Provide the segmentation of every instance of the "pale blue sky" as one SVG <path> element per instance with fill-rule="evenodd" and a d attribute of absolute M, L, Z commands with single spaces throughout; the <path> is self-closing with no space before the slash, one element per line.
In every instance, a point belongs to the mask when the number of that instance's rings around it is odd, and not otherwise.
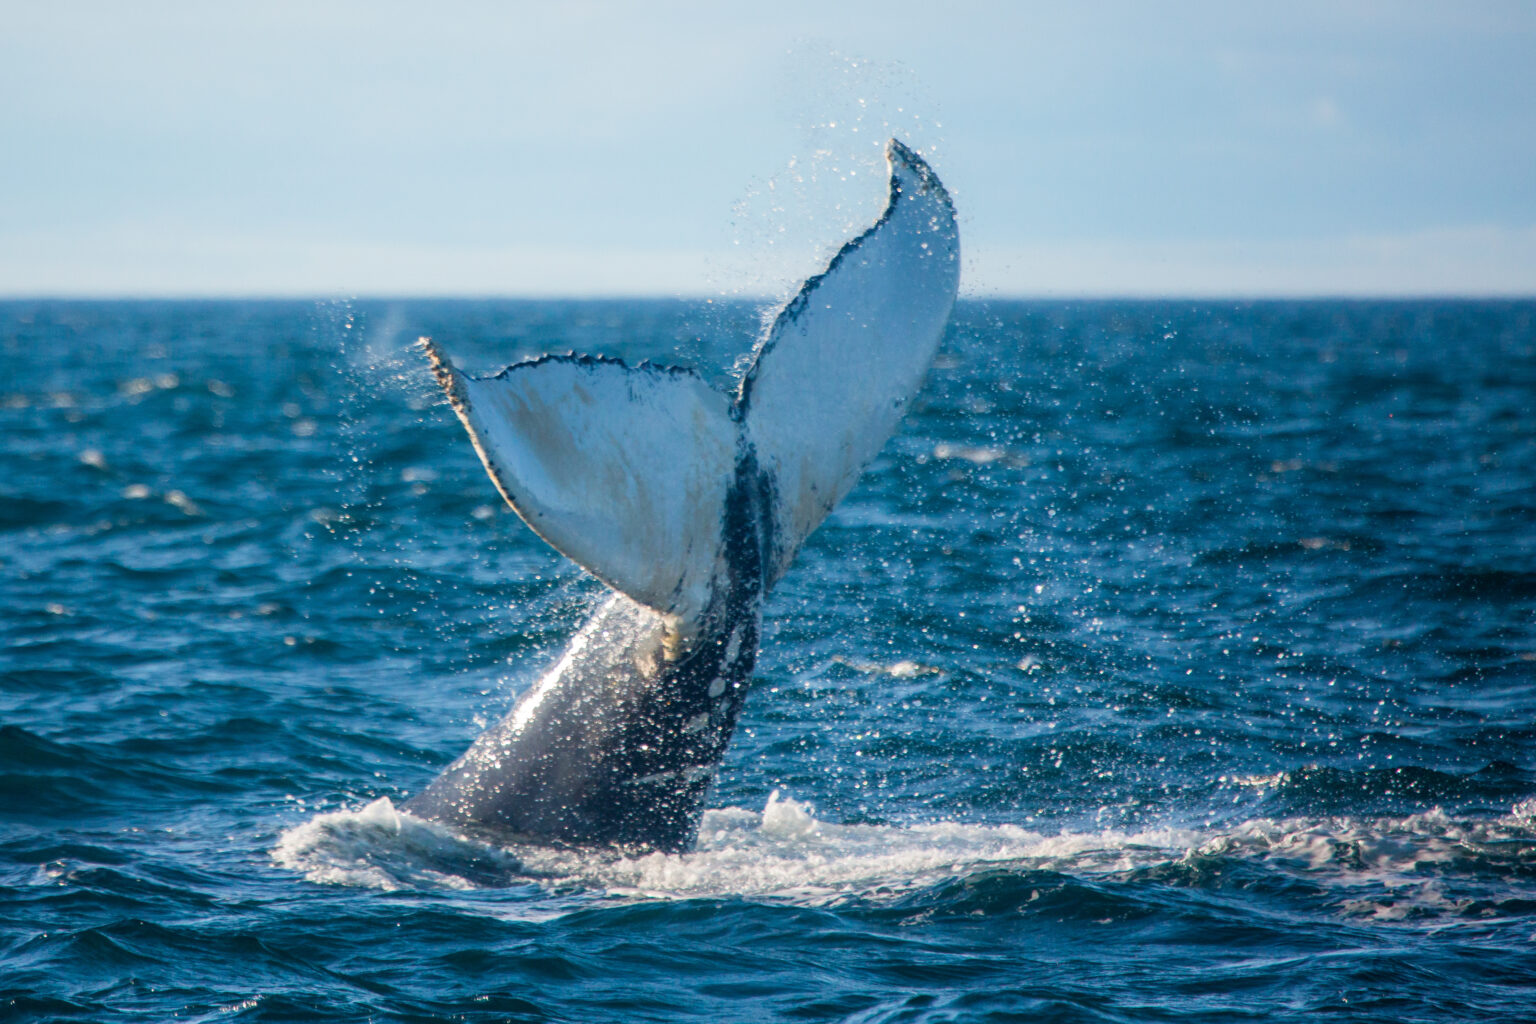
<path fill-rule="evenodd" d="M 879 144 L 894 131 L 930 154 L 961 208 L 966 291 L 1026 295 L 1536 294 L 1536 3 L 834 3 L 117 3 L 0 1 L 0 295 L 780 294 L 880 207 Z"/>

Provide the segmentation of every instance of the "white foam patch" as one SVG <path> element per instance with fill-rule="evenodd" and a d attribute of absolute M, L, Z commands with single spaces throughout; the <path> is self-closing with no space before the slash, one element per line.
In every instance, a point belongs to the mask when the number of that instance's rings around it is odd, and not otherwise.
<path fill-rule="evenodd" d="M 690 853 L 625 856 L 615 851 L 493 846 L 400 812 L 385 798 L 357 810 L 322 814 L 285 832 L 272 852 L 275 862 L 316 882 L 381 888 L 482 888 L 530 882 L 628 898 L 753 897 L 816 905 L 851 899 L 889 899 L 983 870 L 1044 870 L 1079 877 L 1114 877 L 1149 868 L 1198 864 L 1209 859 L 1256 861 L 1336 890 L 1341 912 L 1388 921 L 1457 911 L 1467 902 L 1446 896 L 1444 883 L 1462 877 L 1461 862 L 1473 875 L 1529 855 L 1536 840 L 1536 801 L 1524 801 L 1503 817 L 1458 822 L 1437 809 L 1402 818 L 1254 820 L 1225 830 L 1162 828 L 1046 834 L 1007 824 L 839 825 L 817 819 L 812 807 L 774 793 L 761 812 L 732 807 L 705 812 L 696 849 Z"/>
<path fill-rule="evenodd" d="M 385 890 L 430 888 L 468 889 L 519 881 L 522 871 L 518 858 L 511 852 L 459 835 L 446 827 L 399 812 L 388 798 L 379 798 L 360 809 L 323 813 L 282 833 L 271 853 L 274 862 L 315 882 L 375 888 Z"/>
<path fill-rule="evenodd" d="M 1007 449 L 995 446 L 969 446 L 944 443 L 938 443 L 933 450 L 933 457 L 942 460 L 963 460 L 978 465 L 986 465 L 1008 457 L 1009 453 Z"/>
<path fill-rule="evenodd" d="M 834 656 L 831 662 L 843 665 L 865 674 L 883 674 L 899 679 L 907 679 L 927 675 L 939 675 L 944 673 L 942 669 L 906 659 L 889 662 L 874 661 Z"/>

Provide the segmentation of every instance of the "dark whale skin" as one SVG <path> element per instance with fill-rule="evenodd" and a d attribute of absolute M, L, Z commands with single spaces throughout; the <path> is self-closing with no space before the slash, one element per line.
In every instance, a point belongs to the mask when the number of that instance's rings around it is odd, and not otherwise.
<path fill-rule="evenodd" d="M 682 852 L 692 846 L 713 770 L 724 755 L 747 690 L 758 651 L 764 581 L 762 555 L 771 542 L 767 484 L 749 448 L 738 457 L 736 480 L 726 503 L 725 545 L 727 576 L 699 634 L 680 653 L 666 617 L 618 593 L 612 594 L 572 639 L 559 662 L 514 707 L 422 792 L 403 806 L 408 813 L 516 841 Z"/>

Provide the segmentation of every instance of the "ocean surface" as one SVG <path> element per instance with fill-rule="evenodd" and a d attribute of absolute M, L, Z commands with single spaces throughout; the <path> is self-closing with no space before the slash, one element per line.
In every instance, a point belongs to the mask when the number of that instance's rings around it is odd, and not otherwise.
<path fill-rule="evenodd" d="M 0 1021 L 1528 1021 L 1536 1018 L 1536 302 L 961 303 L 921 399 L 861 483 L 810 541 L 768 603 L 758 671 L 693 853 L 642 856 L 489 846 L 397 811 L 548 666 L 602 591 L 504 508 L 410 342 L 430 333 L 471 371 L 566 349 L 692 364 L 725 387 L 763 312 L 745 302 L 0 303 Z"/>

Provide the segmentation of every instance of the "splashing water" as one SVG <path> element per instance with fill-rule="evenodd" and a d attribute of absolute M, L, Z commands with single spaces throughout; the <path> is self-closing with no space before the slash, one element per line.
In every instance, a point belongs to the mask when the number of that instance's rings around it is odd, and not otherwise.
<path fill-rule="evenodd" d="M 399 812 L 386 797 L 357 810 L 325 813 L 286 831 L 272 854 L 275 862 L 316 882 L 386 889 L 499 887 L 530 881 L 557 891 L 577 887 L 595 898 L 749 898 L 816 906 L 851 901 L 894 902 L 934 887 L 987 874 L 1008 873 L 1024 877 L 1044 871 L 1084 879 L 1158 878 L 1177 884 L 1246 865 L 1328 889 L 1339 912 L 1383 921 L 1496 914 L 1497 901 L 1479 906 L 1477 875 L 1523 867 L 1536 855 L 1536 801 L 1526 801 L 1495 819 L 1456 821 L 1438 809 L 1400 818 L 1254 820 L 1222 831 L 1166 828 L 1047 835 L 1008 825 L 835 825 L 816 819 L 811 806 L 773 793 L 761 812 L 726 807 L 706 813 L 695 852 L 625 856 L 616 851 L 562 850 L 537 846 L 503 847 L 456 834 L 444 826 Z"/>

